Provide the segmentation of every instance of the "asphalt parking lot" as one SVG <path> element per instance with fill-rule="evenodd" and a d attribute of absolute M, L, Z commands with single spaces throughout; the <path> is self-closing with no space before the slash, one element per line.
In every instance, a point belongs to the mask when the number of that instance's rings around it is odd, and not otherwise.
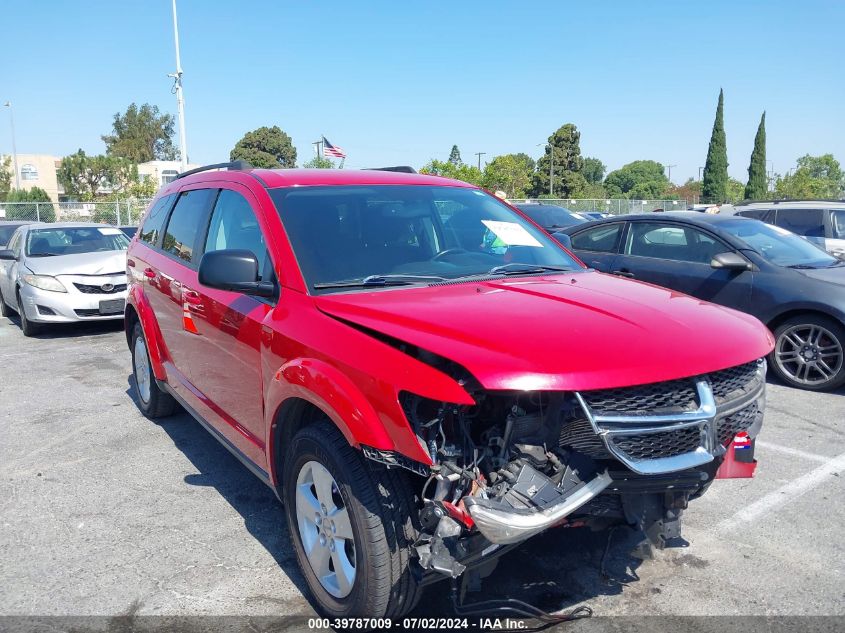
<path fill-rule="evenodd" d="M 58 329 L 34 339 L 24 339 L 15 321 L 0 319 L 0 615 L 115 615 L 128 613 L 174 615 L 250 615 L 313 614 L 291 549 L 282 509 L 271 493 L 185 413 L 154 424 L 140 414 L 132 399 L 129 355 L 120 324 L 94 324 Z M 760 463 L 754 480 L 720 480 L 686 512 L 684 534 L 690 546 L 659 552 L 654 560 L 642 562 L 628 555 L 635 537 L 626 530 L 599 534 L 580 530 L 553 530 L 504 557 L 485 596 L 512 596 L 550 608 L 587 604 L 599 615 L 845 615 L 845 391 L 817 395 L 770 383 L 766 421 L 757 454 Z M 450 614 L 447 584 L 430 588 L 418 615 Z"/>

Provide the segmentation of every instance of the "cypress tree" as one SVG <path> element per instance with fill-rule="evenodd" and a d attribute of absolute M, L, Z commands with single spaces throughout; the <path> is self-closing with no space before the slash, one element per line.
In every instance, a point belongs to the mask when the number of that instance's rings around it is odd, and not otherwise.
<path fill-rule="evenodd" d="M 462 161 L 460 152 L 457 145 L 453 145 L 447 162 L 453 165 L 458 166 L 462 165 Z"/>
<path fill-rule="evenodd" d="M 727 195 L 728 174 L 727 169 L 728 165 L 723 115 L 723 90 L 720 89 L 717 109 L 703 175 L 702 192 L 702 200 L 713 203 L 720 203 L 726 201 Z"/>
<path fill-rule="evenodd" d="M 761 118 L 755 138 L 753 149 L 748 170 L 749 179 L 745 189 L 744 198 L 747 200 L 760 200 L 765 198 L 768 192 L 766 173 L 766 143 L 765 120 L 765 111 Z"/>

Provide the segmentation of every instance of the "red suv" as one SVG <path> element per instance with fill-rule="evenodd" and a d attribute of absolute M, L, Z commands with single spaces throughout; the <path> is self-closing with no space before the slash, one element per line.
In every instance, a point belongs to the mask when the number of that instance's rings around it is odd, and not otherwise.
<path fill-rule="evenodd" d="M 772 349 L 772 335 L 755 318 L 665 289 L 591 271 L 512 206 L 473 186 L 446 179 L 393 170 L 266 170 L 219 164 L 227 171 L 194 170 L 181 176 L 158 193 L 129 249 L 126 325 L 140 407 L 151 418 L 169 415 L 181 404 L 276 493 L 284 504 L 297 558 L 321 612 L 331 615 L 399 616 L 414 606 L 424 586 L 439 579 L 487 575 L 498 556 L 551 526 L 636 524 L 656 546 L 679 534 L 681 510 L 709 487 L 721 465 L 752 464 L 748 447 L 763 421 L 765 357 Z"/>

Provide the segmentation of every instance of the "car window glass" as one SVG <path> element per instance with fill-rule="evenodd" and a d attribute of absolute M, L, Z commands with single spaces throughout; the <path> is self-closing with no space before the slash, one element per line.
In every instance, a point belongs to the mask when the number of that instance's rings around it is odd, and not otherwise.
<path fill-rule="evenodd" d="M 157 245 L 159 240 L 160 233 L 164 223 L 168 211 L 175 195 L 169 195 L 163 197 L 156 202 L 145 219 L 140 230 L 139 240 L 152 245 Z"/>
<path fill-rule="evenodd" d="M 17 257 L 19 255 L 22 232 L 18 230 L 14 235 L 8 246 L 8 249 L 13 251 Z"/>
<path fill-rule="evenodd" d="M 698 229 L 687 226 L 670 225 L 648 222 L 633 222 L 626 243 L 625 253 L 629 255 L 695 263 L 709 263 L 716 254 L 732 250 L 727 245 Z"/>
<path fill-rule="evenodd" d="M 28 232 L 26 242 L 26 256 L 31 257 L 47 257 L 111 251 L 126 250 L 129 244 L 128 239 L 117 227 L 101 226 L 93 226 L 34 229 Z"/>
<path fill-rule="evenodd" d="M 617 224 L 604 225 L 587 230 L 572 236 L 571 240 L 573 248 L 577 249 L 601 252 L 615 252 L 619 235 L 623 226 L 622 222 Z"/>
<path fill-rule="evenodd" d="M 776 224 L 798 235 L 809 237 L 824 237 L 824 230 L 823 209 L 777 209 Z"/>
<path fill-rule="evenodd" d="M 748 209 L 737 212 L 737 215 L 763 221 L 771 221 L 771 217 L 767 217 L 772 213 L 770 209 Z"/>
<path fill-rule="evenodd" d="M 230 190 L 222 190 L 215 205 L 208 234 L 205 243 L 205 252 L 227 249 L 239 249 L 251 251 L 258 260 L 262 279 L 268 273 L 267 266 L 269 262 L 269 257 L 264 237 L 252 208 L 247 199 L 240 194 Z"/>
<path fill-rule="evenodd" d="M 10 239 L 18 227 L 15 225 L 7 226 L 0 223 L 0 246 L 7 245 L 10 241 Z"/>
<path fill-rule="evenodd" d="M 186 261 L 192 261 L 193 251 L 202 220 L 216 190 L 206 189 L 200 189 L 183 192 L 179 197 L 169 219 L 162 246 L 164 251 Z"/>
<path fill-rule="evenodd" d="M 746 219 L 737 218 L 720 224 L 721 229 L 744 241 L 749 247 L 755 250 L 771 263 L 780 266 L 793 266 L 814 268 L 819 267 L 827 267 L 836 265 L 838 260 L 807 240 L 779 227 Z"/>
<path fill-rule="evenodd" d="M 832 238 L 837 239 L 845 239 L 845 210 L 832 210 L 831 212 Z"/>

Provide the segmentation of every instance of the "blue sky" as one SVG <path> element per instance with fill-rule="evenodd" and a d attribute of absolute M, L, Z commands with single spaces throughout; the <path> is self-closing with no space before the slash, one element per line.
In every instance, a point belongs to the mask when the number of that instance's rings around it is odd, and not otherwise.
<path fill-rule="evenodd" d="M 600 158 L 611 170 L 638 158 L 673 164 L 673 182 L 696 176 L 705 158 L 719 87 L 724 87 L 730 174 L 744 181 L 760 112 L 767 110 L 768 156 L 777 172 L 785 173 L 800 155 L 832 152 L 845 163 L 845 49 L 842 38 L 845 1 L 700 1 L 512 2 L 240 2 L 209 0 L 178 0 L 185 87 L 188 152 L 193 163 L 226 161 L 230 149 L 246 130 L 277 124 L 292 136 L 301 162 L 313 156 L 312 142 L 322 134 L 348 151 L 347 167 L 423 163 L 432 157 L 444 159 L 455 142 L 468 163 L 479 150 L 492 155 L 522 151 L 539 157 L 542 143 L 560 125 L 571 121 L 580 128 L 582 154 Z M 67 154 L 80 147 L 93 154 L 105 151 L 99 136 L 110 131 L 112 115 L 132 102 L 150 102 L 171 113 L 177 110 L 167 74 L 174 66 L 170 0 L 3 2 L 3 52 L 0 62 L 0 101 L 13 100 L 18 152 Z M 7 109 L 1 110 L 0 153 L 12 151 Z"/>

